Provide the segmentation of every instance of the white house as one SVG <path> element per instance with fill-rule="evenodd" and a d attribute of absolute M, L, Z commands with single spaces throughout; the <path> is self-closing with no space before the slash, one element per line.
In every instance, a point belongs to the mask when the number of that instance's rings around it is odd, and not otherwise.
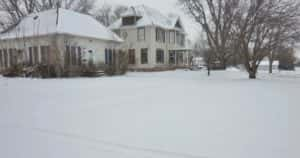
<path fill-rule="evenodd" d="M 53 9 L 43 12 L 30 14 L 21 21 L 16 26 L 5 32 L 0 34 L 0 69 L 8 68 L 13 65 L 21 63 L 30 65 L 43 64 L 59 64 L 63 67 L 77 67 L 85 62 L 89 62 L 98 65 L 109 63 L 112 57 L 112 53 L 124 41 L 114 33 L 102 25 L 92 17 L 88 15 L 84 15 L 73 11 L 62 9 Z"/>
<path fill-rule="evenodd" d="M 128 50 L 129 60 L 129 67 L 132 69 L 142 69 L 169 68 L 187 66 L 189 62 L 189 54 L 191 49 L 187 48 L 185 44 L 186 40 L 186 33 L 183 25 L 181 20 L 179 16 L 173 15 L 166 16 L 162 14 L 158 11 L 143 5 L 139 6 L 130 7 L 124 14 L 122 14 L 121 18 L 114 23 L 109 27 L 112 30 L 121 37 L 125 42 L 121 45 L 122 49 Z"/>

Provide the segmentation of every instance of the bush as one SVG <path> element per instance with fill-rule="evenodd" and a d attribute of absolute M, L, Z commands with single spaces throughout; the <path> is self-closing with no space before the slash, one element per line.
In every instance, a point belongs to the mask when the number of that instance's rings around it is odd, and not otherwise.
<path fill-rule="evenodd" d="M 59 73 L 59 71 L 57 71 L 57 67 L 50 65 L 37 65 L 33 66 L 23 65 L 16 65 L 9 68 L 4 72 L 3 76 L 8 77 L 26 77 L 45 78 L 55 78 L 60 76 Z"/>
<path fill-rule="evenodd" d="M 23 65 L 15 65 L 11 67 L 4 71 L 3 74 L 4 77 L 21 77 L 25 76 L 25 73 L 23 69 Z"/>
<path fill-rule="evenodd" d="M 55 66 L 51 65 L 39 65 L 34 69 L 32 77 L 50 78 L 54 78 L 59 77 L 59 75 L 57 71 Z"/>
<path fill-rule="evenodd" d="M 122 75 L 126 74 L 126 73 L 128 70 L 128 56 L 126 52 L 119 51 L 118 53 L 114 53 L 114 57 L 112 63 L 106 66 L 105 71 L 106 74 L 110 76 L 117 75 Z"/>

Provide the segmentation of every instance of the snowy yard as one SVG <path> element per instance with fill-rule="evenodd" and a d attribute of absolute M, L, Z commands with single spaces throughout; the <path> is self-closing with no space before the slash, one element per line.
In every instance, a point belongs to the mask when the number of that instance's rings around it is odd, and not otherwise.
<path fill-rule="evenodd" d="M 300 71 L 294 72 L 277 72 L 272 75 L 260 72 L 258 80 L 248 80 L 246 73 L 237 71 L 213 72 L 210 78 L 206 77 L 206 72 L 179 71 L 148 73 L 130 73 L 125 76 L 115 77 L 64 79 L 51 79 L 47 80 L 35 79 L 7 79 L 0 76 L 0 158 L 7 158 L 285 158 L 289 157 L 289 107 L 296 107 L 300 105 Z"/>

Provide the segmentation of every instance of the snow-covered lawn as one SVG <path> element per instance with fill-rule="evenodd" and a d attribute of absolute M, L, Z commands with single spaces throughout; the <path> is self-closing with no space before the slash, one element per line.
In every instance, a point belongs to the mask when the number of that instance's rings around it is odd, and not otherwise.
<path fill-rule="evenodd" d="M 179 71 L 148 73 L 130 73 L 125 76 L 115 77 L 63 79 L 51 79 L 47 80 L 35 79 L 9 79 L 0 77 L 0 158 L 184 158 L 286 158 L 290 156 L 289 151 L 289 107 L 296 107 L 300 105 L 300 71 L 294 72 L 277 72 L 272 75 L 261 73 L 258 80 L 247 80 L 247 73 L 232 70 L 225 72 L 213 72 L 210 78 L 206 77 L 206 72 Z"/>

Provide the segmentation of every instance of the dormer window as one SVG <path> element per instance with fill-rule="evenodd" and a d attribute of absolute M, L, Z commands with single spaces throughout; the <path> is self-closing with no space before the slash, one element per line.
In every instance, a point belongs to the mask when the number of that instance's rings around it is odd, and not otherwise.
<path fill-rule="evenodd" d="M 180 24 L 179 19 L 176 23 L 175 27 L 178 28 L 182 29 L 181 22 Z"/>
<path fill-rule="evenodd" d="M 135 16 L 129 16 L 127 17 L 123 17 L 122 20 L 122 25 L 124 26 L 135 25 L 136 23 L 141 17 Z"/>

